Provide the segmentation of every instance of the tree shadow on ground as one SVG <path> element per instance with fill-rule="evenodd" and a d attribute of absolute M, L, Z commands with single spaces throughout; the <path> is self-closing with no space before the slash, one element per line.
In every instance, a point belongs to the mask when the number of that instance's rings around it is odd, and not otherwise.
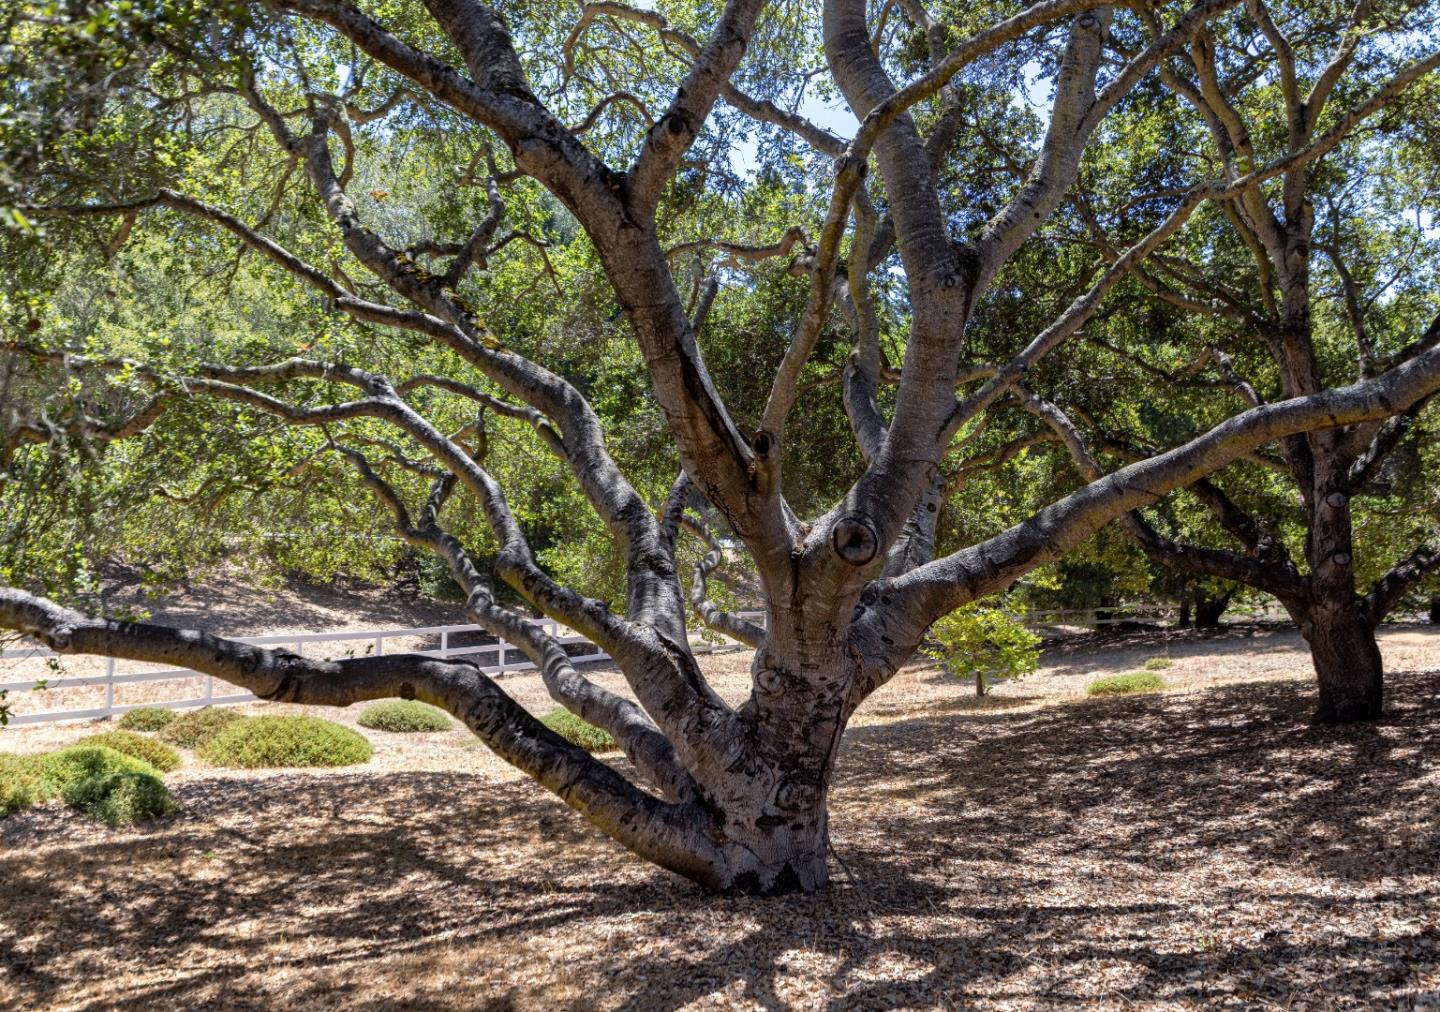
<path fill-rule="evenodd" d="M 1394 675 L 1389 718 L 1378 725 L 1334 729 L 1307 725 L 1311 702 L 1293 683 L 1251 684 L 1192 694 L 1097 700 L 1020 712 L 953 713 L 855 729 L 847 740 L 834 795 L 835 885 L 820 896 L 756 900 L 712 896 L 629 857 L 529 784 L 455 774 L 407 774 L 188 781 L 177 790 L 184 814 L 148 831 L 104 830 L 53 807 L 0 823 L 0 985 L 37 1007 L 613 1008 L 871 1008 L 988 1005 L 1118 1007 L 1149 1001 L 1216 1006 L 1420 1007 L 1440 982 L 1439 673 Z"/>

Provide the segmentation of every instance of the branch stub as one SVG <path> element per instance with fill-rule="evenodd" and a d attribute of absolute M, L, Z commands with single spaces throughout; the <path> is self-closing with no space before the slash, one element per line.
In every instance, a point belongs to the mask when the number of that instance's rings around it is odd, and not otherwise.
<path fill-rule="evenodd" d="M 879 539 L 873 527 L 865 520 L 853 516 L 840 519 L 832 530 L 832 544 L 837 554 L 846 562 L 854 566 L 862 566 L 872 561 L 878 553 Z"/>

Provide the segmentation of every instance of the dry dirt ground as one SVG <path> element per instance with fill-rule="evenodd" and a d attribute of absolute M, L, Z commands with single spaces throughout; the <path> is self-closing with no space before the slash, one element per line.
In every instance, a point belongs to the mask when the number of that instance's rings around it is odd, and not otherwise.
<path fill-rule="evenodd" d="M 1293 634 L 1266 628 L 1074 641 L 1048 651 L 1042 672 L 984 699 L 931 667 L 911 666 L 865 706 L 845 742 L 833 795 L 834 886 L 820 896 L 763 900 L 713 897 L 626 854 L 458 730 L 417 737 L 366 732 L 377 747 L 373 763 L 347 770 L 240 773 L 208 768 L 194 758 L 169 778 L 182 812 L 148 829 L 105 829 L 55 804 L 0 821 L 0 1008 L 674 1009 L 1105 1008 L 1440 1008 L 1440 630 L 1387 629 L 1381 641 L 1392 675 L 1386 721 L 1352 729 L 1311 728 L 1308 664 Z M 1172 658 L 1167 693 L 1104 700 L 1078 694 L 1096 674 L 1132 670 L 1154 655 Z M 37 752 L 94 731 L 95 725 L 53 725 L 0 731 L 0 751 Z M 730 699 L 744 694 L 749 654 L 737 652 L 705 658 L 705 672 Z M 532 710 L 548 706 L 533 675 L 503 682 Z M 313 711 L 352 724 L 356 711 Z"/>

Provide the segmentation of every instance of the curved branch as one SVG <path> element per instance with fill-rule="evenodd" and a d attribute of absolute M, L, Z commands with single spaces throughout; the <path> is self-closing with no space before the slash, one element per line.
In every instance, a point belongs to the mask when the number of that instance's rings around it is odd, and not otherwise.
<path fill-rule="evenodd" d="M 1243 456 L 1250 449 L 1285 436 L 1318 428 L 1333 428 L 1398 414 L 1420 399 L 1440 391 L 1440 349 L 1432 349 L 1380 376 L 1353 385 L 1249 409 L 1186 444 L 1116 471 L 1041 510 L 1027 520 L 990 539 L 922 567 L 889 584 L 892 606 L 867 613 L 866 622 L 888 624 L 893 642 L 917 644 L 929 622 L 968 601 L 1004 589 L 1023 573 L 1057 558 L 1111 520 L 1189 484 Z"/>
<path fill-rule="evenodd" d="M 1239 536 L 1256 555 L 1246 556 L 1233 552 L 1184 544 L 1162 535 L 1136 509 L 1120 517 L 1121 524 L 1152 560 L 1197 574 L 1241 582 L 1273 594 L 1281 599 L 1302 600 L 1308 596 L 1310 586 L 1294 570 L 1275 559 L 1257 557 L 1263 543 L 1257 530 L 1240 522 L 1237 508 L 1219 490 L 1207 484 L 1207 491 L 1197 493 L 1214 505 L 1223 516 L 1238 525 Z M 1013 390 L 1022 405 L 1052 428 L 1069 450 L 1085 481 L 1094 483 L 1104 478 L 1104 473 L 1088 449 L 1073 422 L 1054 404 L 1038 396 L 1023 386 L 1017 385 Z"/>
<path fill-rule="evenodd" d="M 485 630 L 518 646 L 536 666 L 551 697 L 583 719 L 610 732 L 637 768 L 672 800 L 689 800 L 696 795 L 695 785 L 678 760 L 671 745 L 648 716 L 632 702 L 596 685 L 576 670 L 562 644 L 529 621 L 496 603 L 492 590 L 458 540 L 442 528 L 437 517 L 454 483 L 453 476 L 439 479 L 417 523 L 413 523 L 397 492 L 373 471 L 363 455 L 337 444 L 335 448 L 353 464 L 364 482 L 395 517 L 398 531 L 408 543 L 429 550 L 447 564 L 453 578 L 466 595 L 465 613 Z"/>
<path fill-rule="evenodd" d="M 499 756 L 528 774 L 621 844 L 664 867 L 698 881 L 718 882 L 722 860 L 708 840 L 698 831 L 692 806 L 667 804 L 642 792 L 613 770 L 543 726 L 471 664 L 404 654 L 333 661 L 311 660 L 288 652 L 239 643 L 201 632 L 145 624 L 90 618 L 19 590 L 0 587 L 0 626 L 22 632 L 61 654 L 96 654 L 182 667 L 208 674 L 252 691 L 262 699 L 334 706 L 393 696 L 420 699 L 451 712 Z"/>
<path fill-rule="evenodd" d="M 700 676 L 684 638 L 678 642 L 662 630 L 613 615 L 604 602 L 584 597 L 556 582 L 538 565 L 498 483 L 470 454 L 403 402 L 385 378 L 352 367 L 323 365 L 294 360 L 274 366 L 236 368 L 212 366 L 210 372 L 232 378 L 255 378 L 263 382 L 279 382 L 299 376 L 326 378 L 361 387 L 369 395 L 360 400 L 306 409 L 234 383 L 199 377 L 184 379 L 184 388 L 259 409 L 294 425 L 320 425 L 352 418 L 373 418 L 388 422 L 407 434 L 476 495 L 500 549 L 495 565 L 501 576 L 539 610 L 578 630 L 613 656 L 642 705 L 677 748 L 687 770 L 700 770 L 724 744 L 736 715 Z M 664 553 L 656 523 L 656 558 L 649 561 L 652 566 L 674 568 L 673 554 Z M 117 368 L 134 365 L 118 359 L 88 363 L 97 368 Z M 149 379 L 158 375 L 143 365 L 136 370 Z"/>
<path fill-rule="evenodd" d="M 706 544 L 708 552 L 695 567 L 690 598 L 694 611 L 707 627 L 757 649 L 764 643 L 765 629 L 741 617 L 723 610 L 707 599 L 708 577 L 723 562 L 723 548 L 704 522 L 683 512 L 678 523 Z"/>
<path fill-rule="evenodd" d="M 1378 626 L 1405 594 L 1429 575 L 1440 570 L 1440 545 L 1427 543 L 1417 547 L 1377 581 L 1364 599 L 1366 613 L 1372 626 Z"/>

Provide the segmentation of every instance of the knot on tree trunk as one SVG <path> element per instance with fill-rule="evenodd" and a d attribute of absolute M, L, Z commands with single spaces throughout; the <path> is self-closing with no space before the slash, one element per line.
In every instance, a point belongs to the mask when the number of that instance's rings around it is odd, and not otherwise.
<path fill-rule="evenodd" d="M 878 553 L 879 541 L 877 533 L 868 521 L 855 517 L 844 517 L 835 524 L 831 537 L 833 547 L 841 559 L 854 566 L 862 566 L 874 560 Z"/>

